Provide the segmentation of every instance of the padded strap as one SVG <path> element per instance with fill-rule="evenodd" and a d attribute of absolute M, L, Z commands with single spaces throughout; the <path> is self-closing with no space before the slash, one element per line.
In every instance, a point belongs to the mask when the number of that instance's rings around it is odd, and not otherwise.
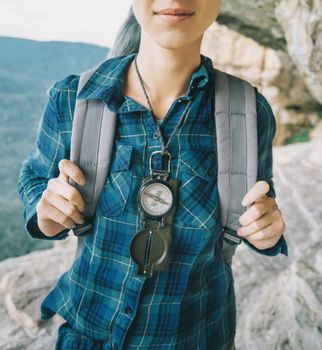
<path fill-rule="evenodd" d="M 92 228 L 92 221 L 95 214 L 97 203 L 103 190 L 109 168 L 114 142 L 114 135 L 116 124 L 116 114 L 108 109 L 103 100 L 82 100 L 76 98 L 76 103 L 75 107 L 71 141 L 70 160 L 80 167 L 86 178 L 86 183 L 83 187 L 79 185 L 71 179 L 69 180 L 71 184 L 77 188 L 81 194 L 85 202 L 85 210 L 83 214 L 86 220 L 84 224 L 76 226 L 73 230 L 74 234 L 78 237 L 78 245 L 75 259 L 77 258 L 80 252 L 84 237 Z M 92 69 L 81 74 L 78 87 L 77 96 L 92 74 L 94 70 Z"/>
<path fill-rule="evenodd" d="M 236 246 L 232 248 L 227 246 L 227 261 L 231 261 L 233 255 L 237 244 L 241 243 L 241 238 L 236 234 L 237 229 L 241 226 L 238 219 L 248 208 L 243 207 L 241 203 L 243 197 L 255 183 L 257 178 L 257 122 L 256 99 L 255 91 L 251 84 L 248 82 L 214 68 L 215 72 L 215 105 L 214 109 L 215 113 L 217 152 L 218 156 L 218 188 L 221 211 L 221 222 L 224 232 L 224 249 L 228 243 Z"/>

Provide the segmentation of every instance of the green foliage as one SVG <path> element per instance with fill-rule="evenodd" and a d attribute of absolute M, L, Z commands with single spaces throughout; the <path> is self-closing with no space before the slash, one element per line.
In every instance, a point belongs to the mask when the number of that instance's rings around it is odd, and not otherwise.
<path fill-rule="evenodd" d="M 33 150 L 38 123 L 47 100 L 46 90 L 56 81 L 61 79 L 70 74 L 78 74 L 96 65 L 106 59 L 109 49 L 91 45 L 76 43 L 52 42 L 40 42 L 21 39 L 0 37 L 0 142 L 0 156 L 3 164 L 0 168 L 0 176 L 1 186 L 0 205 L 2 209 L 0 216 L 1 231 L 0 238 L 0 260 L 28 253 L 32 250 L 50 248 L 53 242 L 32 239 L 24 229 L 23 207 L 16 190 L 19 174 L 22 164 L 28 153 Z"/>
<path fill-rule="evenodd" d="M 322 119 L 322 105 L 320 105 L 318 110 L 317 113 L 319 118 Z"/>
<path fill-rule="evenodd" d="M 299 130 L 286 140 L 286 144 L 296 143 L 301 142 L 306 142 L 310 141 L 310 132 L 314 127 L 314 125 L 310 122 L 308 121 L 306 126 L 300 130 Z M 322 105 L 319 105 L 318 109 L 316 111 L 319 118 L 322 119 Z"/>
<path fill-rule="evenodd" d="M 286 144 L 289 144 L 302 142 L 306 142 L 310 141 L 309 131 L 313 128 L 309 127 L 306 127 L 306 128 L 300 130 L 286 140 Z"/>

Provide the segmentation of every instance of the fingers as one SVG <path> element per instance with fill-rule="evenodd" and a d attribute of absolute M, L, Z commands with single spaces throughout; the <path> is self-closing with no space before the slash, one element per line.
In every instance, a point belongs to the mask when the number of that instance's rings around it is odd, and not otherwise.
<path fill-rule="evenodd" d="M 72 179 L 76 184 L 85 185 L 85 179 L 84 175 L 79 167 L 68 159 L 62 159 L 58 164 L 60 172 L 59 177 L 48 179 L 47 187 L 43 193 L 41 198 L 37 204 L 36 211 L 37 209 L 38 223 L 40 228 L 47 236 L 51 237 L 55 234 L 60 231 L 62 227 L 66 227 L 70 229 L 74 228 L 76 223 L 80 224 L 84 223 L 84 218 L 81 213 L 85 210 L 85 203 L 79 191 L 76 187 L 69 183 L 69 179 Z"/>
<path fill-rule="evenodd" d="M 60 210 L 63 214 L 69 218 L 75 223 L 81 224 L 84 223 L 84 218 L 83 216 L 76 206 L 69 202 L 64 198 L 58 194 L 48 190 L 48 192 L 46 196 L 46 201 L 52 206 Z"/>
<path fill-rule="evenodd" d="M 239 223 L 244 226 L 248 225 L 254 221 L 259 219 L 261 217 L 268 212 L 277 210 L 276 205 L 275 199 L 270 197 L 265 197 L 262 201 L 254 203 L 250 208 L 245 211 L 239 218 Z"/>
<path fill-rule="evenodd" d="M 253 239 L 263 239 L 264 237 L 264 230 L 269 226 L 278 220 L 280 214 L 276 211 L 271 211 L 262 216 L 261 218 L 257 220 L 252 222 L 248 225 L 239 228 L 237 232 L 238 236 L 244 237 L 248 239 L 250 237 Z M 265 231 L 268 235 L 266 238 L 273 236 L 276 232 L 276 227 L 271 232 L 270 229 L 269 229 Z"/>
<path fill-rule="evenodd" d="M 48 190 L 61 196 L 72 204 L 77 207 L 77 209 L 81 212 L 83 212 L 85 208 L 85 203 L 78 189 L 75 188 L 75 187 L 61 179 L 57 178 L 58 179 L 51 179 L 48 181 L 47 188 Z"/>
<path fill-rule="evenodd" d="M 61 159 L 58 165 L 60 172 L 59 178 L 67 182 L 69 181 L 69 178 L 76 182 L 80 185 L 84 185 L 86 181 L 83 173 L 77 165 L 71 161 L 67 159 Z"/>
<path fill-rule="evenodd" d="M 37 211 L 39 216 L 40 221 L 44 219 L 47 220 L 49 219 L 67 228 L 71 229 L 75 227 L 75 223 L 70 217 L 50 203 L 43 200 L 42 199 L 37 207 Z"/>
<path fill-rule="evenodd" d="M 252 188 L 247 192 L 242 201 L 242 205 L 245 206 L 249 205 L 260 199 L 265 198 L 266 193 L 269 191 L 270 187 L 269 183 L 265 181 L 261 180 L 256 182 Z"/>

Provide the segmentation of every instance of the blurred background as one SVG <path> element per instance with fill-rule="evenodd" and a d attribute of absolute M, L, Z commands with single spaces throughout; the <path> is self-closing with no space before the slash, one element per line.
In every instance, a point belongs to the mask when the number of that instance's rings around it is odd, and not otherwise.
<path fill-rule="evenodd" d="M 249 81 L 267 98 L 273 109 L 277 125 L 273 154 L 274 160 L 273 171 L 277 202 L 282 212 L 286 225 L 285 237 L 289 247 L 289 256 L 269 257 L 257 254 L 244 245 L 239 246 L 233 261 L 233 267 L 238 313 L 237 349 L 311 349 L 322 349 L 322 98 L 322 2 L 282 0 L 248 1 L 224 0 L 220 15 L 204 35 L 202 53 L 212 58 L 215 67 Z M 37 319 L 40 300 L 72 262 L 76 241 L 73 236 L 59 243 L 32 239 L 24 230 L 23 210 L 16 188 L 22 162 L 33 149 L 38 123 L 47 100 L 46 92 L 52 84 L 70 74 L 78 74 L 105 60 L 119 27 L 126 17 L 131 1 L 71 0 L 42 1 L 38 0 L 0 0 L 0 130 L 1 158 L 0 177 L 1 181 L 0 244 L 0 324 L 3 330 L 0 336 L 0 349 L 47 349 L 49 343 L 55 340 L 57 326 L 61 321 L 58 315 L 44 325 Z"/>

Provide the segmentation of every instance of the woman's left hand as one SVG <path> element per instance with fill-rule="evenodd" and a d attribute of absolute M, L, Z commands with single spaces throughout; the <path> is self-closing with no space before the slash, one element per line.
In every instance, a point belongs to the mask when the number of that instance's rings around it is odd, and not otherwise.
<path fill-rule="evenodd" d="M 238 229 L 237 234 L 242 237 L 243 237 L 258 249 L 264 249 L 272 247 L 276 244 L 282 235 L 285 229 L 285 224 L 279 208 L 277 207 L 275 199 L 266 195 L 270 188 L 268 182 L 264 181 L 257 181 L 255 185 L 251 189 L 244 197 L 242 201 L 243 206 L 246 206 L 252 203 L 255 203 L 244 213 L 239 217 L 239 221 L 242 226 Z"/>

